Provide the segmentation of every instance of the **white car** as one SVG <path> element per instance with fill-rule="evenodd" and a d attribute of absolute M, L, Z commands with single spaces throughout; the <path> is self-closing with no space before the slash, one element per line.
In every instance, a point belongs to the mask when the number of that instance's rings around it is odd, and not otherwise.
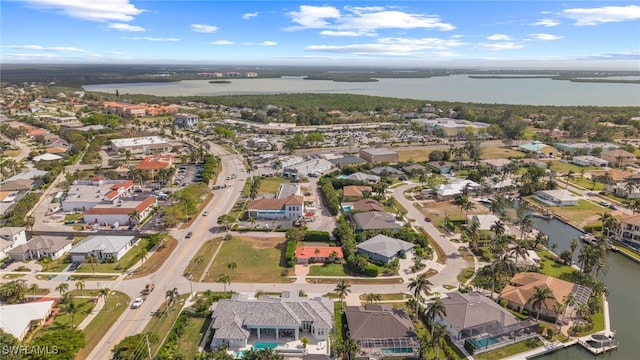
<path fill-rule="evenodd" d="M 208 211 L 204 211 L 203 214 L 203 216 L 206 216 L 210 213 Z"/>
<path fill-rule="evenodd" d="M 145 300 L 141 297 L 139 297 L 135 299 L 131 305 L 132 310 L 133 309 L 136 309 L 140 307 L 144 301 Z"/>

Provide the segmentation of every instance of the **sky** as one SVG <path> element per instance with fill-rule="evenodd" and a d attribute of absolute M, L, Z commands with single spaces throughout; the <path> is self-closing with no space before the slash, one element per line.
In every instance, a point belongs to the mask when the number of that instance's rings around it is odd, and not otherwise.
<path fill-rule="evenodd" d="M 640 70 L 640 1 L 426 1 L 277 1 L 67 0 L 2 0 L 0 4 L 0 63 L 100 63 L 145 64 L 266 65 L 330 65 L 335 66 L 458 67 L 475 66 L 496 67 L 583 68 L 629 70 Z"/>

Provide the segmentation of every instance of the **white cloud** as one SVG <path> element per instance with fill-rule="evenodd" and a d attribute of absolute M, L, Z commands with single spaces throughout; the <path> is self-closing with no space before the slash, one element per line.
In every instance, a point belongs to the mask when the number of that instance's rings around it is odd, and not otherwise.
<path fill-rule="evenodd" d="M 328 30 L 324 30 L 319 32 L 319 34 L 323 36 L 338 37 L 354 37 L 369 36 L 373 36 L 376 34 L 357 31 L 344 31 Z"/>
<path fill-rule="evenodd" d="M 329 6 L 315 6 L 301 5 L 298 11 L 289 12 L 288 14 L 293 22 L 297 23 L 300 26 L 288 28 L 291 30 L 310 29 L 319 28 L 325 28 L 331 26 L 327 19 L 336 19 L 340 18 L 340 12 L 337 8 Z"/>
<path fill-rule="evenodd" d="M 501 34 L 494 34 L 487 37 L 488 40 L 499 41 L 506 41 L 511 40 L 511 37 L 507 35 Z"/>
<path fill-rule="evenodd" d="M 231 41 L 227 40 L 216 40 L 218 41 L 213 41 L 209 42 L 209 44 L 214 45 L 230 45 L 235 44 Z"/>
<path fill-rule="evenodd" d="M 255 45 L 268 46 L 276 46 L 277 44 L 277 42 L 271 41 L 263 41 L 263 42 L 255 44 Z"/>
<path fill-rule="evenodd" d="M 143 32 L 146 30 L 142 27 L 123 23 L 108 23 L 108 28 L 120 31 L 137 32 Z"/>
<path fill-rule="evenodd" d="M 26 58 L 30 59 L 33 58 L 52 59 L 56 59 L 60 57 L 56 54 L 52 54 L 34 53 L 30 54 L 26 53 L 21 53 L 23 54 L 6 54 L 3 56 L 14 58 Z"/>
<path fill-rule="evenodd" d="M 607 6 L 596 8 L 576 8 L 563 10 L 562 15 L 570 19 L 575 20 L 575 25 L 580 26 L 592 26 L 604 23 L 614 22 L 631 21 L 640 19 L 640 6 L 636 5 L 630 5 L 628 6 Z"/>
<path fill-rule="evenodd" d="M 558 40 L 563 38 L 563 36 L 550 34 L 540 33 L 536 33 L 538 34 L 529 34 L 529 38 L 531 39 L 538 40 L 547 41 L 554 40 Z"/>
<path fill-rule="evenodd" d="M 210 25 L 202 24 L 191 24 L 191 30 L 195 32 L 204 33 L 213 33 L 217 31 L 218 27 Z"/>
<path fill-rule="evenodd" d="M 247 20 L 248 20 L 259 15 L 258 11 L 251 13 L 246 13 L 242 15 L 242 19 Z"/>
<path fill-rule="evenodd" d="M 139 9 L 128 0 L 24 0 L 22 1 L 37 8 L 61 13 L 73 18 L 78 18 L 91 21 L 105 22 L 106 21 L 132 21 L 136 15 L 141 14 L 144 10 Z"/>
<path fill-rule="evenodd" d="M 387 37 L 378 39 L 373 43 L 337 45 L 312 45 L 307 47 L 306 50 L 310 51 L 340 53 L 347 53 L 364 56 L 371 55 L 396 56 L 410 56 L 427 51 L 432 55 L 443 56 L 447 56 L 451 54 L 449 50 L 455 47 L 466 45 L 466 43 L 456 39 L 418 38 L 409 38 Z"/>
<path fill-rule="evenodd" d="M 560 25 L 560 23 L 558 20 L 552 19 L 540 19 L 534 23 L 530 24 L 534 26 L 554 27 Z"/>
<path fill-rule="evenodd" d="M 481 43 L 476 46 L 478 48 L 494 51 L 510 50 L 519 49 L 524 47 L 525 46 L 521 44 L 517 44 L 513 42 L 502 42 L 498 43 Z"/>
<path fill-rule="evenodd" d="M 31 50 L 40 51 L 61 52 L 86 52 L 86 50 L 74 47 L 66 47 L 62 46 L 46 47 L 39 45 L 10 45 L 4 47 L 14 49 Z"/>
<path fill-rule="evenodd" d="M 181 40 L 178 38 L 166 38 L 148 37 L 124 37 L 121 39 L 132 40 L 142 40 L 156 42 L 176 42 Z"/>

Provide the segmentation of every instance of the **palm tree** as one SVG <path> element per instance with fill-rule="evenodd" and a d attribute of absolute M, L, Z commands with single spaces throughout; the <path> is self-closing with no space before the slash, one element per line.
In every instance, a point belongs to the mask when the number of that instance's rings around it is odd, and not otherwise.
<path fill-rule="evenodd" d="M 29 228 L 30 231 L 33 231 L 33 227 L 35 224 L 35 218 L 32 216 L 30 215 L 25 218 L 25 226 Z"/>
<path fill-rule="evenodd" d="M 499 238 L 506 234 L 506 228 L 505 224 L 501 221 L 495 221 L 490 227 L 490 231 L 494 233 L 496 238 Z"/>
<path fill-rule="evenodd" d="M 529 214 L 525 216 L 520 220 L 521 236 L 521 240 L 524 239 L 524 234 L 532 229 L 535 225 L 534 221 L 533 220 L 533 215 Z"/>
<path fill-rule="evenodd" d="M 534 286 L 535 293 L 530 297 L 527 303 L 531 303 L 533 310 L 536 310 L 536 321 L 539 321 L 540 311 L 543 306 L 547 309 L 547 299 L 553 299 L 552 291 L 548 288 L 541 288 L 537 286 Z"/>
<path fill-rule="evenodd" d="M 141 215 L 140 214 L 136 209 L 133 209 L 128 215 L 128 217 L 130 224 L 134 224 L 137 225 L 140 220 Z"/>
<path fill-rule="evenodd" d="M 108 288 L 102 288 L 98 290 L 99 297 L 102 297 L 104 300 L 104 309 L 107 310 L 107 306 L 108 302 L 107 301 L 110 294 L 110 289 Z"/>
<path fill-rule="evenodd" d="M 433 338 L 434 334 L 435 322 L 436 315 L 441 318 L 447 316 L 446 309 L 440 298 L 436 298 L 436 299 L 429 307 L 427 311 L 427 318 L 429 318 L 431 322 L 431 337 Z"/>
<path fill-rule="evenodd" d="M 415 314 L 418 318 L 419 304 L 420 294 L 423 292 L 428 293 L 430 290 L 430 288 L 433 284 L 427 279 L 426 274 L 421 274 L 416 278 L 412 278 L 409 283 L 408 288 L 413 291 L 414 298 L 416 303 L 415 308 Z"/>
<path fill-rule="evenodd" d="M 174 288 L 165 292 L 165 299 L 167 299 L 168 297 L 167 304 L 167 309 L 174 306 L 177 301 L 179 297 L 179 293 L 177 289 L 178 288 Z"/>
<path fill-rule="evenodd" d="M 249 217 L 248 221 L 251 225 L 253 229 L 255 227 L 256 219 L 252 217 Z"/>
<path fill-rule="evenodd" d="M 556 300 L 552 307 L 552 310 L 557 314 L 556 316 L 555 325 L 557 326 L 561 316 L 564 310 L 565 304 L 563 304 L 557 301 Z"/>
<path fill-rule="evenodd" d="M 68 291 L 69 285 L 69 284 L 65 282 L 61 282 L 55 289 L 57 292 L 58 290 L 61 296 Z"/>
<path fill-rule="evenodd" d="M 227 263 L 227 268 L 232 272 L 231 276 L 233 276 L 234 272 L 237 268 L 237 263 L 233 262 L 235 261 L 230 261 L 232 262 Z"/>
<path fill-rule="evenodd" d="M 551 251 L 555 254 L 558 249 L 558 244 L 554 243 L 553 242 L 550 246 Z"/>
<path fill-rule="evenodd" d="M 578 248 L 579 244 L 578 239 L 576 238 L 572 238 L 570 244 L 571 258 L 573 259 L 574 254 L 576 249 Z"/>
<path fill-rule="evenodd" d="M 75 282 L 75 288 L 80 290 L 82 296 L 83 294 L 83 290 L 85 287 L 85 280 L 79 280 Z"/>
<path fill-rule="evenodd" d="M 226 292 L 226 285 L 229 284 L 230 286 L 230 276 L 225 274 L 220 274 L 217 281 L 219 283 L 223 283 L 224 288 L 224 292 Z"/>
<path fill-rule="evenodd" d="M 30 285 L 29 290 L 31 291 L 33 296 L 35 296 L 36 293 L 39 288 L 40 287 L 36 284 L 34 283 Z"/>
<path fill-rule="evenodd" d="M 144 261 L 146 260 L 148 253 L 148 249 L 145 247 L 141 247 L 138 252 L 139 257 L 140 255 L 141 263 L 141 268 L 143 271 L 144 267 Z"/>
<path fill-rule="evenodd" d="M 359 346 L 355 339 L 351 338 L 352 337 L 347 337 L 344 342 L 343 344 L 343 348 L 344 354 L 348 360 L 353 360 L 358 352 L 359 350 Z"/>
<path fill-rule="evenodd" d="M 467 226 L 467 235 L 470 241 L 470 246 L 472 251 L 473 251 L 477 250 L 478 246 L 478 242 L 480 238 L 480 232 L 479 223 L 475 221 L 472 221 L 470 225 Z"/>
<path fill-rule="evenodd" d="M 513 276 L 516 270 L 515 265 L 511 260 L 509 254 L 505 254 L 505 255 L 494 260 L 490 265 L 492 278 L 491 289 L 491 293 L 490 298 L 493 299 L 493 295 L 495 291 L 496 280 L 500 279 L 504 276 Z"/>
<path fill-rule="evenodd" d="M 466 211 L 465 216 L 465 217 L 469 217 L 468 216 L 469 211 L 475 209 L 476 207 L 476 206 L 472 201 L 468 200 L 460 204 L 461 209 Z"/>
<path fill-rule="evenodd" d="M 70 314 L 70 325 L 73 329 L 75 327 L 74 324 L 74 318 L 76 314 L 80 311 L 80 308 L 72 299 L 66 306 L 64 310 L 66 314 Z"/>
<path fill-rule="evenodd" d="M 233 221 L 233 219 L 227 214 L 225 214 L 218 217 L 217 222 L 217 224 L 223 226 L 227 232 L 228 230 L 229 232 L 229 226 Z"/>
<path fill-rule="evenodd" d="M 339 297 L 340 299 L 341 305 L 345 299 L 343 298 L 352 291 L 350 289 L 351 285 L 346 283 L 344 279 L 341 279 L 339 283 L 336 286 L 334 290 Z"/>
<path fill-rule="evenodd" d="M 515 257 L 515 265 L 517 269 L 517 261 L 520 256 L 524 259 L 526 258 L 528 254 L 527 249 L 528 251 L 528 243 L 525 241 L 521 240 L 515 242 L 514 246 L 511 251 Z"/>
<path fill-rule="evenodd" d="M 264 290 L 260 289 L 259 289 L 255 291 L 254 297 L 257 299 L 261 297 L 263 294 L 264 296 Z"/>
<path fill-rule="evenodd" d="M 365 293 L 365 299 L 368 305 L 373 303 L 381 300 L 381 298 L 380 294 L 371 293 L 367 293 L 366 295 Z"/>
<path fill-rule="evenodd" d="M 436 349 L 436 359 L 439 359 L 439 352 L 444 340 L 447 333 L 446 327 L 444 325 L 440 324 L 436 324 L 434 327 L 434 332 L 432 336 L 433 341 L 439 346 Z"/>
<path fill-rule="evenodd" d="M 95 255 L 91 255 L 87 257 L 87 261 L 91 266 L 93 274 L 95 275 L 95 265 L 97 264 L 98 260 L 96 256 Z"/>

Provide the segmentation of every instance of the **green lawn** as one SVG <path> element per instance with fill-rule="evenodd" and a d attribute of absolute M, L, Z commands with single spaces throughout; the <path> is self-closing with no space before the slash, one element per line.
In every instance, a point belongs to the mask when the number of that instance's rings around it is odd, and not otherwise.
<path fill-rule="evenodd" d="M 153 332 L 153 334 L 157 335 L 160 340 L 164 339 L 171 329 L 176 319 L 179 314 L 185 300 L 190 294 L 184 294 L 179 296 L 179 301 L 169 309 L 166 308 L 166 302 L 161 305 L 153 315 L 142 333 Z M 163 342 L 159 341 L 151 344 L 151 353 L 155 354 L 161 346 Z"/>
<path fill-rule="evenodd" d="M 204 318 L 194 317 L 187 317 L 187 322 L 182 336 L 178 339 L 177 348 L 182 350 L 180 352 L 184 357 L 186 359 L 195 359 L 198 352 L 198 348 L 201 341 L 211 323 L 211 318 L 209 317 Z"/>
<path fill-rule="evenodd" d="M 291 182 L 287 179 L 279 177 L 271 177 L 269 178 L 264 178 L 260 180 L 260 188 L 258 192 L 260 194 L 274 194 L 278 191 L 280 184 Z"/>
<path fill-rule="evenodd" d="M 605 326 L 604 325 L 604 311 L 602 310 L 601 311 L 592 315 L 592 321 L 594 326 L 593 329 L 580 333 L 573 335 L 575 337 L 580 337 L 595 333 L 604 330 Z M 598 301 L 600 309 L 604 309 L 603 308 L 603 302 L 602 298 L 599 298 Z"/>
<path fill-rule="evenodd" d="M 598 167 L 589 166 L 585 167 L 557 160 L 552 160 L 550 161 L 544 161 L 548 163 L 550 169 L 555 170 L 559 174 L 565 174 L 572 170 L 576 174 L 580 174 L 582 170 L 586 171 L 595 170 L 603 170 Z"/>
<path fill-rule="evenodd" d="M 636 259 L 640 260 L 640 253 L 637 252 L 633 250 L 622 244 L 617 244 L 617 248 L 622 252 Z"/>
<path fill-rule="evenodd" d="M 211 282 L 216 282 L 221 274 L 231 275 L 231 283 L 236 282 L 262 282 L 266 283 L 281 282 L 290 282 L 291 279 L 281 276 L 282 272 L 287 269 L 284 265 L 284 253 L 286 245 L 284 238 L 267 238 L 234 236 L 231 240 L 225 241 L 206 275 L 204 281 Z M 236 262 L 237 268 L 233 272 L 226 266 L 231 262 Z"/>
<path fill-rule="evenodd" d="M 128 269 L 138 261 L 140 257 L 140 249 L 149 247 L 149 238 L 141 238 L 134 247 L 129 250 L 119 261 L 112 263 L 99 263 L 94 266 L 96 273 L 120 273 Z M 85 262 L 75 271 L 78 273 L 91 273 L 95 271 L 90 264 Z"/>
<path fill-rule="evenodd" d="M 76 298 L 72 300 L 80 309 L 75 315 L 73 321 L 74 326 L 76 326 L 82 322 L 87 316 L 95 306 L 95 305 L 90 298 Z M 61 309 L 51 325 L 50 325 L 45 329 L 50 330 L 58 330 L 62 329 L 67 328 L 71 325 L 71 315 L 66 313 L 65 310 L 67 304 L 57 304 Z"/>
<path fill-rule="evenodd" d="M 577 205 L 573 206 L 565 206 L 547 207 L 548 210 L 566 219 L 571 219 L 575 221 L 571 222 L 580 226 L 580 221 L 596 215 L 603 212 L 603 207 L 586 200 L 580 199 Z"/>
<path fill-rule="evenodd" d="M 69 266 L 71 262 L 70 255 L 65 255 L 56 260 L 47 263 L 48 260 L 41 259 L 36 262 L 42 266 L 42 272 L 62 272 L 65 268 Z"/>
<path fill-rule="evenodd" d="M 543 343 L 537 338 L 533 338 L 494 350 L 484 353 L 478 355 L 474 355 L 474 359 L 481 360 L 489 360 L 500 359 L 524 352 L 543 346 Z"/>
<path fill-rule="evenodd" d="M 457 278 L 459 282 L 463 284 L 470 279 L 474 272 L 475 268 L 473 267 L 468 267 L 470 268 L 466 268 L 461 271 Z"/>
<path fill-rule="evenodd" d="M 515 150 L 510 148 L 498 147 L 483 147 L 482 150 L 481 159 L 486 159 L 509 158 L 523 158 L 526 156 L 523 152 Z"/>
<path fill-rule="evenodd" d="M 309 276 L 349 276 L 350 272 L 347 269 L 345 264 L 323 264 L 321 265 L 316 265 L 310 266 L 309 271 Z"/>
<path fill-rule="evenodd" d="M 572 274 L 574 269 L 569 266 L 558 263 L 554 260 L 554 256 L 548 252 L 539 250 L 535 252 L 537 253 L 541 260 L 541 264 L 540 273 L 557 278 L 561 278 L 562 275 L 567 274 Z"/>
<path fill-rule="evenodd" d="M 594 184 L 591 180 L 584 178 L 580 178 L 578 177 L 570 180 L 571 183 L 582 187 L 589 190 L 599 191 L 604 190 L 605 186 L 604 184 L 597 182 Z M 561 189 L 564 186 L 560 185 Z"/>
<path fill-rule="evenodd" d="M 192 274 L 193 281 L 199 281 L 209 262 L 219 245 L 222 239 L 212 239 L 207 241 L 202 245 L 197 254 L 189 263 L 185 269 L 184 274 Z"/>

